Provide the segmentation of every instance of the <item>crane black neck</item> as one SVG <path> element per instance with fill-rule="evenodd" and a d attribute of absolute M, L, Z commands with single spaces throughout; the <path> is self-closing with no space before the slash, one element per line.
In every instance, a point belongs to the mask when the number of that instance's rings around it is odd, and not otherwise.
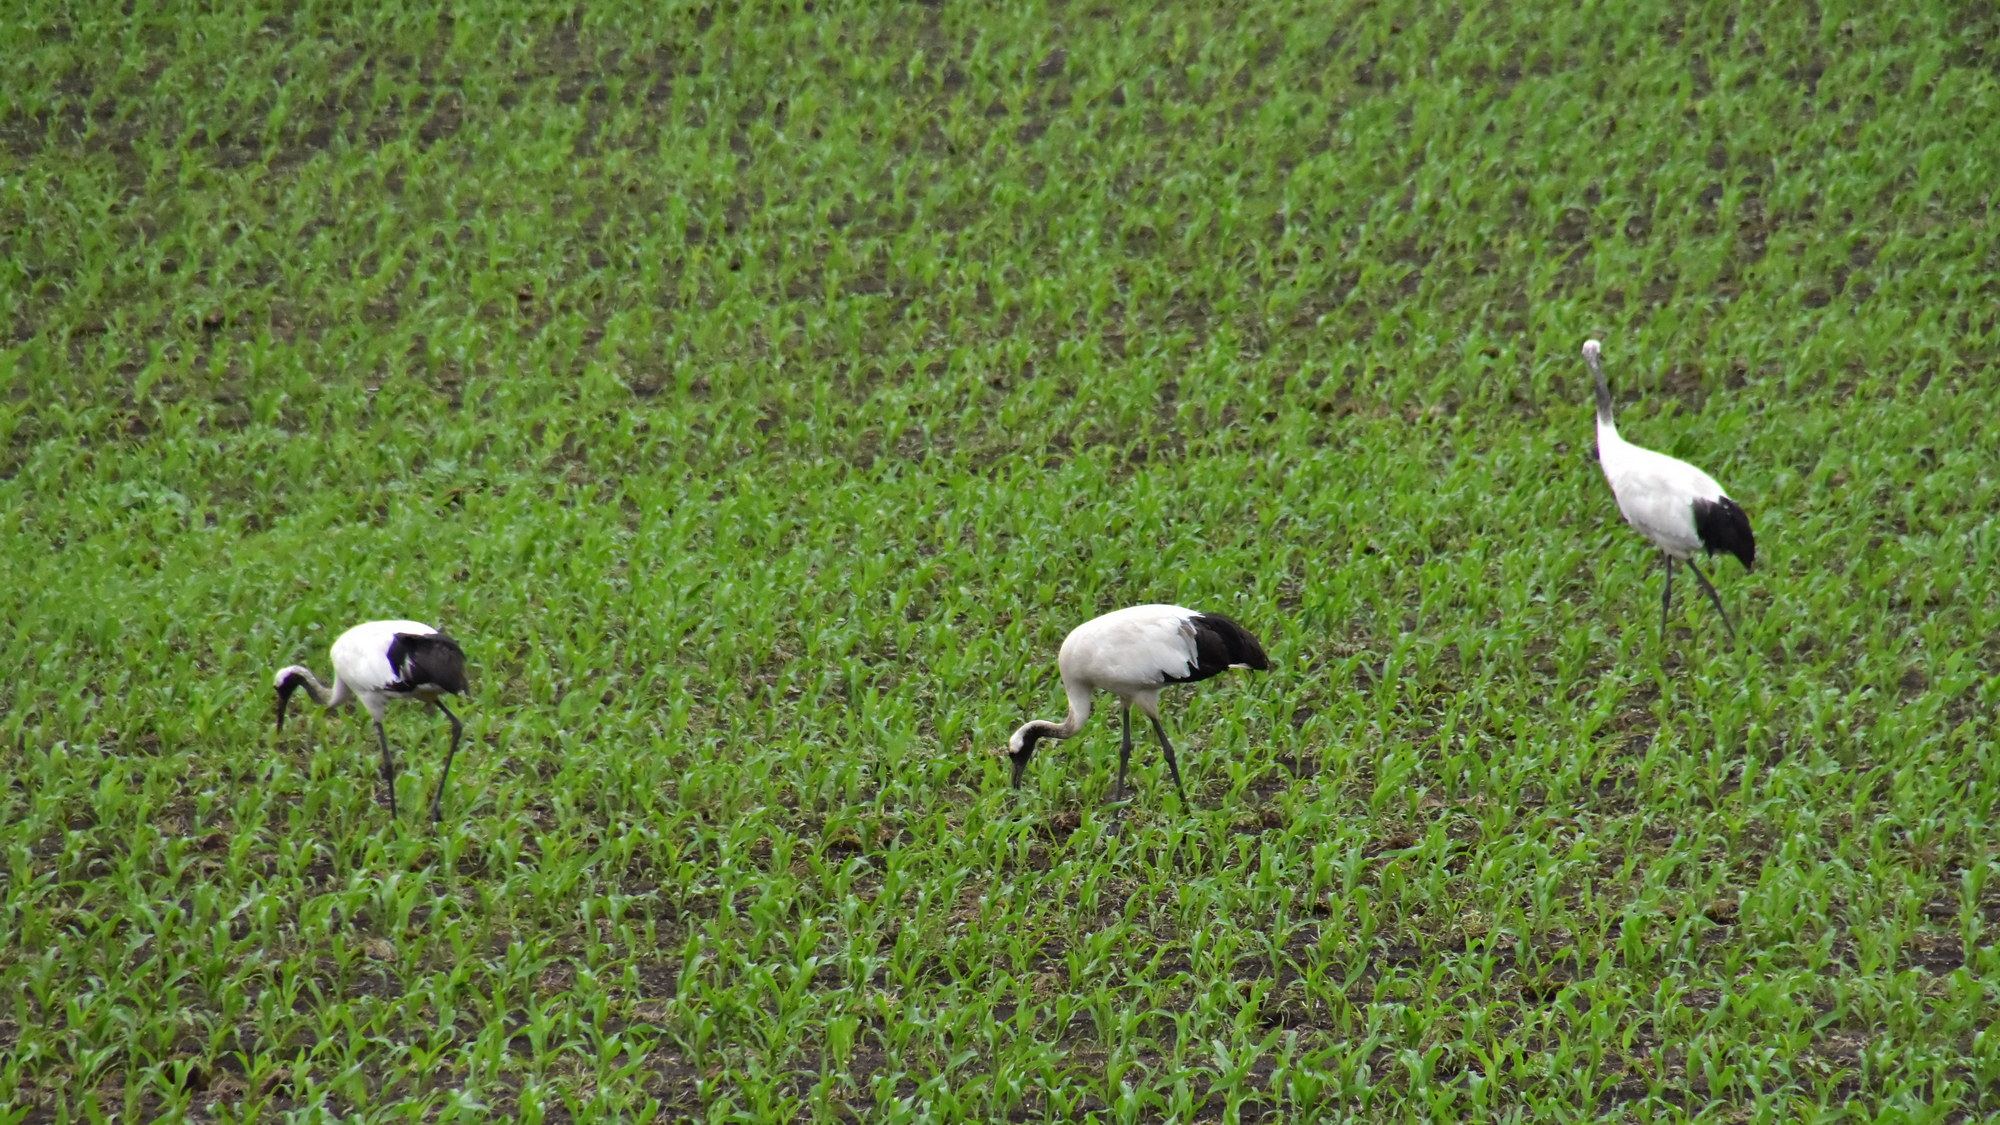
<path fill-rule="evenodd" d="M 1594 361 L 1591 366 L 1594 375 L 1597 420 L 1600 425 L 1613 426 L 1614 422 L 1612 397 L 1600 366 Z"/>

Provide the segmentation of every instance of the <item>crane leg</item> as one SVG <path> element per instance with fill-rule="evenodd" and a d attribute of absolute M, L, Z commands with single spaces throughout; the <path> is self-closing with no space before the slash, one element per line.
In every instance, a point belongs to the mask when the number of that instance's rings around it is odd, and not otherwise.
<path fill-rule="evenodd" d="M 433 824 L 441 823 L 441 801 L 453 759 L 461 741 L 462 733 L 462 722 L 439 700 L 433 700 L 434 706 L 450 721 L 452 729 L 452 741 L 432 802 Z"/>
<path fill-rule="evenodd" d="M 1700 570 L 1691 557 L 1688 564 L 1693 573 L 1720 615 L 1732 644 L 1736 641 L 1733 627 L 1720 599 L 1719 595 L 1705 575 Z"/>
<path fill-rule="evenodd" d="M 1162 748 L 1168 768 L 1184 806 L 1187 802 L 1185 791 L 1177 764 L 1174 749 L 1157 715 L 1149 715 Z"/>
<path fill-rule="evenodd" d="M 1674 558 L 1663 552 L 1665 576 L 1662 605 L 1662 639 L 1665 640 L 1668 628 Z"/>
<path fill-rule="evenodd" d="M 1117 780 L 1114 790 L 1114 802 L 1122 801 L 1125 780 L 1133 743 L 1130 724 L 1130 705 L 1126 704 L 1122 709 L 1122 732 Z"/>
<path fill-rule="evenodd" d="M 382 721 L 378 719 L 375 723 L 382 754 L 382 762 L 381 773 L 387 787 L 392 819 L 398 816 L 395 787 L 395 776 L 393 762 Z"/>

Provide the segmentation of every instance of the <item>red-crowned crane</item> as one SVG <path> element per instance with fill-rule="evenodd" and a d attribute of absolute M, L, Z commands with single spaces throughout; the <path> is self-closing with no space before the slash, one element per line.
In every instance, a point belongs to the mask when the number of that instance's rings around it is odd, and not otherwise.
<path fill-rule="evenodd" d="M 297 664 L 280 669 L 273 680 L 277 696 L 277 729 L 281 733 L 289 697 L 302 687 L 315 702 L 331 710 L 357 698 L 373 719 L 382 753 L 382 776 L 388 788 L 392 818 L 396 816 L 395 772 L 383 723 L 390 700 L 413 700 L 431 704 L 451 722 L 452 742 L 432 802 L 433 823 L 441 821 L 441 801 L 451 764 L 461 740 L 462 723 L 442 702 L 443 694 L 465 694 L 468 690 L 464 653 L 456 641 L 428 625 L 406 619 L 367 622 L 350 628 L 334 640 L 330 653 L 335 676 L 330 694 L 308 668 Z"/>
<path fill-rule="evenodd" d="M 1044 738 L 1066 739 L 1078 733 L 1092 712 L 1094 692 L 1105 691 L 1117 697 L 1122 705 L 1123 729 L 1114 801 L 1121 799 L 1132 746 L 1130 712 L 1135 705 L 1150 718 L 1178 792 L 1185 804 L 1186 798 L 1173 748 L 1159 718 L 1158 701 L 1163 687 L 1206 679 L 1232 668 L 1269 669 L 1269 661 L 1260 643 L 1242 626 L 1228 617 L 1172 605 L 1150 604 L 1110 612 L 1077 626 L 1062 644 L 1057 662 L 1070 709 L 1065 721 L 1031 720 L 1014 731 L 1003 754 L 1012 760 L 1012 783 L 1017 789 L 1038 741 Z"/>
<path fill-rule="evenodd" d="M 1612 399 L 1600 362 L 1601 342 L 1592 338 L 1583 344 L 1582 354 L 1595 380 L 1597 441 L 1600 464 L 1624 519 L 1663 553 L 1665 572 L 1662 608 L 1662 636 L 1667 629 L 1674 561 L 1684 560 L 1720 615 L 1732 642 L 1735 634 L 1718 593 L 1694 561 L 1697 552 L 1732 554 L 1749 570 L 1754 570 L 1755 542 L 1748 514 L 1705 472 L 1680 460 L 1629 443 L 1620 437 L 1613 419 Z"/>

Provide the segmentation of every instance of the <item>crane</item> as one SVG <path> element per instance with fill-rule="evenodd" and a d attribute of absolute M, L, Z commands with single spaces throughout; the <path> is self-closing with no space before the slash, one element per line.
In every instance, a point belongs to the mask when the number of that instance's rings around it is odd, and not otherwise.
<path fill-rule="evenodd" d="M 1030 720 L 1012 733 L 1004 753 L 1012 761 L 1012 784 L 1018 789 L 1027 764 L 1041 738 L 1067 739 L 1078 733 L 1092 712 L 1094 692 L 1105 691 L 1122 703 L 1122 739 L 1114 800 L 1121 799 L 1132 746 L 1130 712 L 1135 705 L 1150 718 L 1182 802 L 1187 800 L 1172 745 L 1157 712 L 1160 693 L 1167 686 L 1204 680 L 1232 668 L 1270 669 L 1263 647 L 1241 624 L 1221 614 L 1203 613 L 1177 605 L 1149 604 L 1117 610 L 1089 620 L 1070 632 L 1059 650 L 1058 667 L 1070 710 L 1064 721 Z"/>
<path fill-rule="evenodd" d="M 1623 440 L 1614 423 L 1611 395 L 1600 363 L 1601 342 L 1589 338 L 1581 349 L 1595 382 L 1598 459 L 1624 519 L 1662 552 L 1666 574 L 1662 603 L 1662 635 L 1666 633 L 1675 560 L 1684 560 L 1717 610 L 1733 643 L 1736 634 L 1716 590 L 1694 561 L 1697 552 L 1734 554 L 1748 570 L 1754 570 L 1755 542 L 1748 514 L 1707 473 L 1682 461 Z"/>
<path fill-rule="evenodd" d="M 442 701 L 442 695 L 468 693 L 464 653 L 456 640 L 426 624 L 408 620 L 382 620 L 356 625 L 335 638 L 330 650 L 335 679 L 330 693 L 306 666 L 293 665 L 280 669 L 273 679 L 277 697 L 277 730 L 281 734 L 289 697 L 302 687 L 315 703 L 332 710 L 357 699 L 373 719 L 382 754 L 382 776 L 387 786 L 392 817 L 397 815 L 394 766 L 382 721 L 391 700 L 411 700 L 431 704 L 451 722 L 452 742 L 432 802 L 433 824 L 441 820 L 441 800 L 451 764 L 462 738 L 462 722 Z"/>

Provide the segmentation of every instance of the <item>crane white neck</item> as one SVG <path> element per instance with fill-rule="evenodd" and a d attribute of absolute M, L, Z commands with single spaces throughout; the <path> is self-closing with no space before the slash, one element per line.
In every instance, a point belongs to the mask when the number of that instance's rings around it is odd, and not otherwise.
<path fill-rule="evenodd" d="M 1018 788 L 1025 767 L 1032 756 L 1038 742 L 1044 738 L 1066 739 L 1075 735 L 1088 719 L 1092 709 L 1091 689 L 1065 682 L 1065 689 L 1070 704 L 1068 716 L 1059 724 L 1049 720 L 1031 720 L 1019 727 L 1010 737 L 1006 754 L 1011 759 L 1013 784 Z"/>
<path fill-rule="evenodd" d="M 1077 734 L 1091 715 L 1093 708 L 1091 692 L 1086 689 L 1078 689 L 1065 685 L 1069 708 L 1066 718 L 1060 723 L 1047 720 L 1033 720 L 1024 725 L 1021 732 L 1017 732 L 1017 739 L 1032 726 L 1037 737 L 1067 739 Z"/>
<path fill-rule="evenodd" d="M 1017 729 L 1009 740 L 1009 755 L 1019 755 L 1023 760 L 1032 753 L 1035 743 L 1043 738 L 1067 739 L 1077 734 L 1091 715 L 1093 707 L 1091 690 L 1086 688 L 1065 683 L 1065 690 L 1069 704 L 1068 714 L 1061 723 L 1042 719 L 1030 720 Z"/>

